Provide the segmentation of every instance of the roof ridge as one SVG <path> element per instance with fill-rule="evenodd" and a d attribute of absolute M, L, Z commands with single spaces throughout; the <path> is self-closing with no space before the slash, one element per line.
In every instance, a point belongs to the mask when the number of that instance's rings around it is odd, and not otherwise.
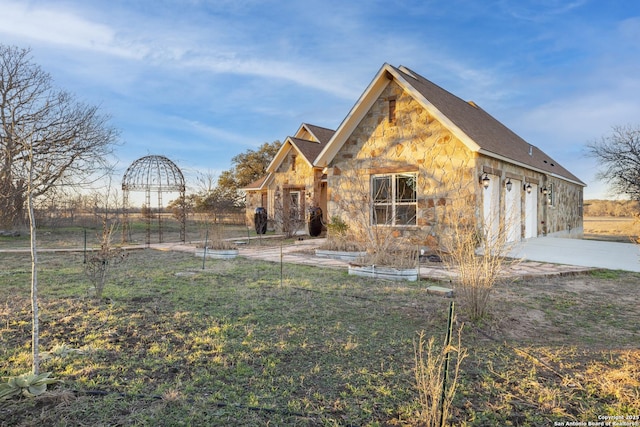
<path fill-rule="evenodd" d="M 576 182 L 585 185 L 581 180 L 537 146 L 525 140 L 506 125 L 475 103 L 463 99 L 403 65 L 398 68 L 391 66 L 394 70 L 413 80 L 404 79 L 410 85 L 436 108 L 466 135 L 479 146 L 481 151 L 495 154 L 526 165 L 529 167 L 544 171 Z M 535 147 L 539 153 L 539 156 L 531 156 L 529 146 Z"/>
<path fill-rule="evenodd" d="M 311 124 L 312 123 L 303 122 L 302 124 L 306 126 L 310 126 L 327 130 L 334 131 L 336 130 L 327 127 Z"/>

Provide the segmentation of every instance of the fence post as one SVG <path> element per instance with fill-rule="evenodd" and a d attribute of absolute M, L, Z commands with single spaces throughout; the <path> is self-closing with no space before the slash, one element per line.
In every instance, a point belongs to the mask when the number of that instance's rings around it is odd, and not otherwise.
<path fill-rule="evenodd" d="M 282 288 L 283 284 L 283 239 L 281 239 L 280 252 L 280 285 Z"/>
<path fill-rule="evenodd" d="M 440 426 L 444 427 L 445 423 L 444 412 L 444 405 L 446 394 L 448 375 L 450 356 L 451 352 L 449 348 L 450 346 L 453 322 L 454 302 L 455 301 L 451 301 L 449 309 L 448 322 L 447 333 L 445 343 L 445 349 L 446 353 L 445 357 L 443 379 L 442 391 L 440 403 Z"/>
<path fill-rule="evenodd" d="M 203 254 L 203 261 L 202 268 L 204 271 L 205 267 L 205 263 L 207 251 L 208 241 L 208 235 L 209 231 L 208 228 L 207 228 L 205 236 L 205 240 Z"/>

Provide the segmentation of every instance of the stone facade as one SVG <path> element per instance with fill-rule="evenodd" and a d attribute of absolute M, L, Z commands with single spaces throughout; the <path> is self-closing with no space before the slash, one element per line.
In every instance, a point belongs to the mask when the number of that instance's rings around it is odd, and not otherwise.
<path fill-rule="evenodd" d="M 462 192 L 473 193 L 473 181 L 472 172 L 476 158 L 455 136 L 429 114 L 415 99 L 396 83 L 391 82 L 352 133 L 328 167 L 327 182 L 330 189 L 328 208 L 330 215 L 338 215 L 352 228 L 361 228 L 371 225 L 372 203 L 370 181 L 371 175 L 383 174 L 416 173 L 416 225 L 395 227 L 394 235 L 411 237 L 415 240 L 424 240 L 437 232 L 438 219 L 454 191 L 458 195 Z M 391 112 L 389 105 L 391 101 L 394 105 Z"/>
<path fill-rule="evenodd" d="M 415 226 L 395 227 L 394 234 L 424 241 L 435 238 L 442 232 L 443 212 L 453 199 L 464 198 L 476 206 L 469 212 L 480 222 L 483 215 L 482 199 L 486 195 L 480 179 L 487 172 L 500 181 L 496 212 L 503 221 L 508 217 L 507 195 L 512 196 L 519 206 L 513 240 L 550 234 L 577 237 L 582 235 L 582 186 L 510 163 L 472 152 L 441 123 L 431 116 L 411 95 L 395 82 L 391 82 L 354 130 L 328 167 L 327 182 L 330 189 L 328 204 L 329 214 L 339 216 L 352 227 L 363 227 L 372 225 L 371 176 L 377 174 L 411 172 L 417 175 L 417 205 Z M 527 210 L 534 213 L 533 235 L 527 236 L 525 229 Z M 529 196 L 536 208 L 526 206 L 527 183 L 537 192 Z M 506 187 L 507 180 L 513 183 L 508 195 Z M 542 194 L 545 187 L 549 194 Z M 390 100 L 394 104 L 391 111 Z"/>
<path fill-rule="evenodd" d="M 510 241 L 547 235 L 581 237 L 583 184 L 569 172 L 553 173 L 553 163 L 547 164 L 547 157 L 529 157 L 541 152 L 518 137 L 472 103 L 467 103 L 405 69 L 398 69 L 385 65 L 326 147 L 315 160 L 304 159 L 292 147 L 260 191 L 249 191 L 247 195 L 247 215 L 252 216 L 254 207 L 266 205 L 274 229 L 281 232 L 295 207 L 304 216 L 310 207 L 321 207 L 326 221 L 336 216 L 349 225 L 350 229 L 365 235 L 370 241 L 379 240 L 375 233 L 385 232 L 413 243 L 436 242 L 446 230 L 445 214 L 453 209 L 464 207 L 464 220 L 481 227 L 491 222 L 504 224 Z M 413 200 L 394 204 L 390 222 L 380 221 L 386 213 L 379 207 L 383 204 L 371 193 L 387 178 L 391 182 L 411 188 Z M 443 108 L 450 108 L 448 117 L 431 105 L 428 96 L 432 96 Z M 452 119 L 474 128 L 460 130 Z M 506 146 L 505 153 L 513 152 L 518 162 L 499 152 Z M 488 149 L 470 139 L 473 133 Z M 304 139 L 311 139 L 310 135 L 298 134 Z M 399 205 L 402 215 L 397 215 Z"/>
<path fill-rule="evenodd" d="M 247 222 L 251 225 L 254 221 L 253 214 L 258 206 L 266 208 L 269 220 L 268 229 L 281 232 L 291 227 L 302 228 L 308 209 L 319 205 L 318 199 L 320 191 L 320 183 L 315 169 L 292 149 L 273 175 L 273 179 L 269 183 L 266 189 L 260 192 L 256 191 L 247 193 L 246 203 Z"/>

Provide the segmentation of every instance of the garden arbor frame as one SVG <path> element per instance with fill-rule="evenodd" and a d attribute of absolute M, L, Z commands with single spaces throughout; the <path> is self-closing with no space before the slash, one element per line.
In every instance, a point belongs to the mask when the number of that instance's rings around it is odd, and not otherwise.
<path fill-rule="evenodd" d="M 124 244 L 128 239 L 129 227 L 128 208 L 130 191 L 145 191 L 145 205 L 149 211 L 146 217 L 146 246 L 151 244 L 151 222 L 152 218 L 151 209 L 151 192 L 157 192 L 158 208 L 158 224 L 159 242 L 163 243 L 162 216 L 163 203 L 162 198 L 162 192 L 180 192 L 180 197 L 179 209 L 181 209 L 180 220 L 181 225 L 180 232 L 180 241 L 185 242 L 186 236 L 185 180 L 181 171 L 174 162 L 164 156 L 156 155 L 149 155 L 136 160 L 129 166 L 124 175 L 122 184 L 123 196 L 123 210 L 124 222 L 122 240 Z"/>

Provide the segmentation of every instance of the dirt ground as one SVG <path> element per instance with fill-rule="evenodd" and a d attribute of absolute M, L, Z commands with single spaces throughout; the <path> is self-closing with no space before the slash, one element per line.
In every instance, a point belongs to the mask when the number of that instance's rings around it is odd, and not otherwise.
<path fill-rule="evenodd" d="M 568 345 L 588 345 L 599 348 L 638 348 L 640 344 L 640 313 L 637 309 L 637 302 L 640 298 L 640 275 L 632 273 L 604 271 L 565 277 L 553 277 L 524 281 L 519 281 L 499 287 L 495 295 L 495 334 L 502 339 L 541 344 L 562 343 Z"/>

